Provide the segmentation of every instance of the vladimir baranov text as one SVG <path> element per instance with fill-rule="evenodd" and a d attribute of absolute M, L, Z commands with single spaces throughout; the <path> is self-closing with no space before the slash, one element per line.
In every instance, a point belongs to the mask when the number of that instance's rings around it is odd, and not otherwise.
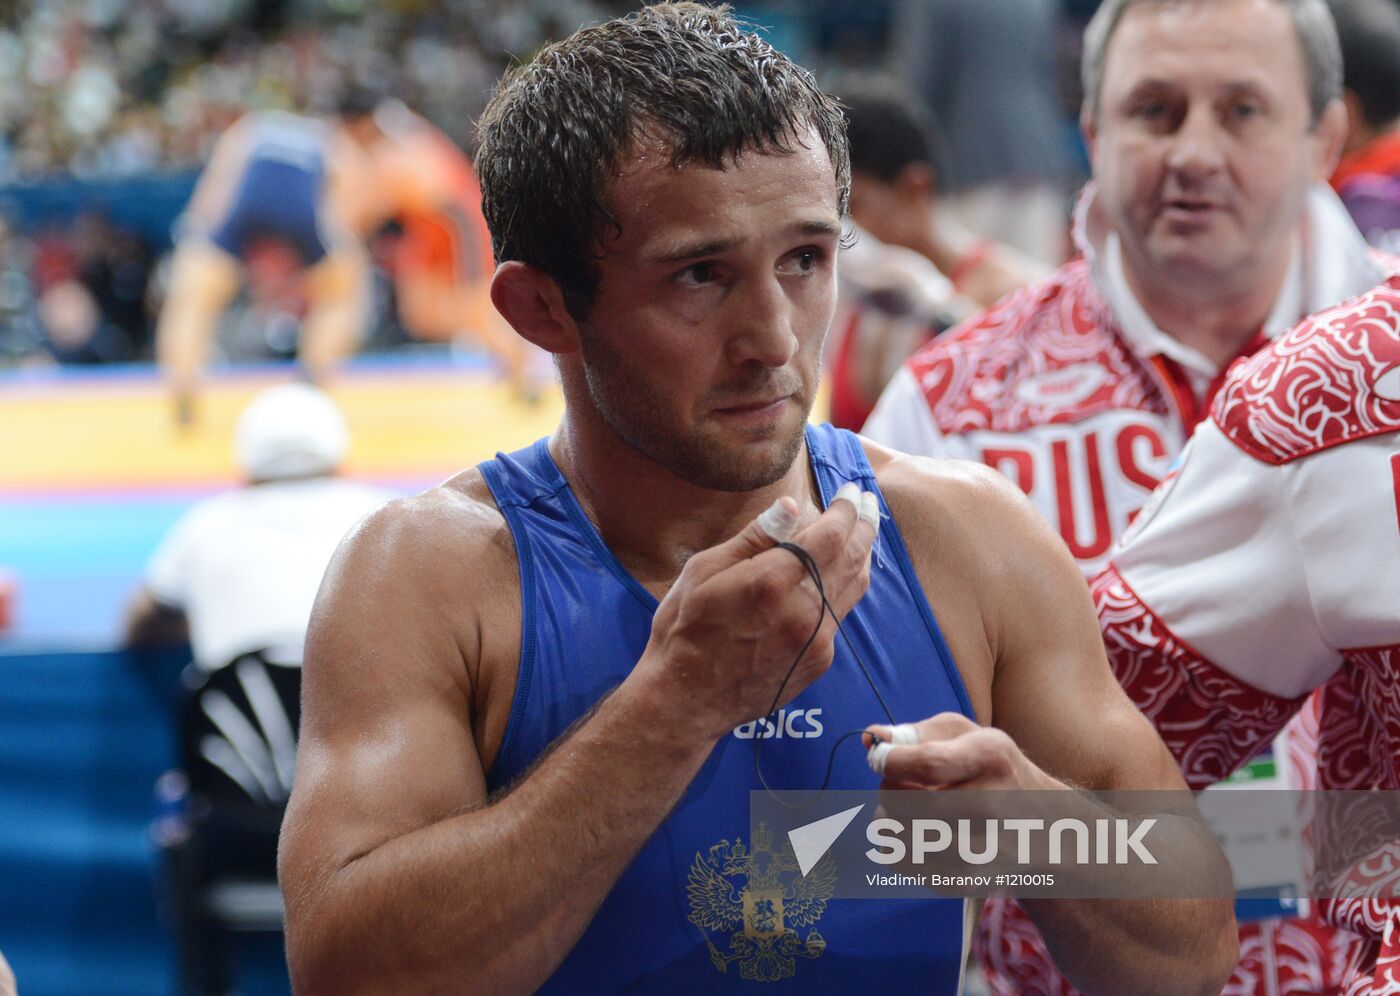
<path fill-rule="evenodd" d="M 854 791 L 751 793 L 749 841 L 736 840 L 731 847 L 776 880 L 791 878 L 808 890 L 818 887 L 831 898 L 1013 895 L 1062 898 L 1226 898 L 1236 895 L 1323 898 L 1351 896 L 1400 899 L 1400 793 L 1234 790 L 1226 788 L 1198 798 L 1188 792 L 1150 791 L 1089 793 L 1072 791 Z M 1221 842 L 1229 864 L 1212 857 L 1211 836 Z"/>

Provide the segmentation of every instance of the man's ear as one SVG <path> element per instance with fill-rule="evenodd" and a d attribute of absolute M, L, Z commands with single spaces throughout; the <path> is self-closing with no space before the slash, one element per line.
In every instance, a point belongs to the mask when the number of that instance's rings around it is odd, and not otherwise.
<path fill-rule="evenodd" d="M 894 178 L 891 185 L 901 199 L 907 203 L 924 204 L 932 202 L 938 193 L 933 170 L 929 164 L 922 162 L 910 162 L 901 168 Z"/>
<path fill-rule="evenodd" d="M 518 261 L 507 261 L 498 266 L 491 283 L 491 300 L 497 310 L 519 335 L 547 352 L 561 354 L 577 350 L 581 343 L 577 324 L 565 305 L 562 291 L 555 280 L 536 268 Z"/>
<path fill-rule="evenodd" d="M 1097 137 L 1097 126 L 1093 115 L 1086 102 L 1080 112 L 1079 125 L 1089 162 L 1093 162 Z"/>
<path fill-rule="evenodd" d="M 1345 145 L 1349 129 L 1348 112 L 1342 100 L 1334 99 L 1327 105 L 1313 129 L 1313 181 L 1326 182 L 1336 170 Z"/>
<path fill-rule="evenodd" d="M 1343 156 L 1355 151 L 1367 143 L 1368 139 L 1368 129 L 1365 116 L 1359 99 L 1353 90 L 1344 88 L 1342 94 L 1342 98 L 1347 114 L 1348 123 L 1346 140 L 1343 147 Z"/>

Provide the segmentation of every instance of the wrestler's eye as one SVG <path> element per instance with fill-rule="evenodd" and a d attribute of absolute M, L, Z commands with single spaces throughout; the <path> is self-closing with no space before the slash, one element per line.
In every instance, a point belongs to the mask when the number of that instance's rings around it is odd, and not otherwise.
<path fill-rule="evenodd" d="M 1148 100 L 1136 104 L 1132 111 L 1133 116 L 1145 121 L 1154 122 L 1163 120 L 1167 113 L 1167 107 L 1165 103 L 1159 100 Z"/>
<path fill-rule="evenodd" d="M 699 262 L 691 265 L 680 271 L 676 276 L 677 283 L 684 287 L 701 287 L 713 283 L 717 277 L 717 268 L 715 264 L 708 262 Z"/>
<path fill-rule="evenodd" d="M 817 271 L 826 255 L 818 248 L 804 248 L 790 255 L 780 266 L 779 271 L 785 275 L 807 275 Z"/>

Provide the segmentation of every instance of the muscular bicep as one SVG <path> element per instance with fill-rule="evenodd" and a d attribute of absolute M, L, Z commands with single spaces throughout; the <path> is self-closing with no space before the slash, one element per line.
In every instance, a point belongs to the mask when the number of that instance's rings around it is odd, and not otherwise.
<path fill-rule="evenodd" d="M 1093 788 L 1175 788 L 1181 786 L 1179 771 L 1153 729 L 1127 698 L 1110 672 L 1086 583 L 1068 550 L 1019 489 L 998 473 L 976 463 L 898 458 L 874 447 L 871 460 L 880 467 L 880 481 L 959 668 L 979 723 L 1003 728 L 1036 766 L 1062 781 Z"/>
<path fill-rule="evenodd" d="M 452 577 L 430 561 L 443 552 L 425 548 L 404 529 L 395 527 L 392 514 L 379 513 L 351 535 L 333 561 L 319 595 L 306 644 L 298 765 L 281 846 L 281 876 L 291 904 L 301 891 L 388 841 L 485 802 L 485 780 L 472 733 L 467 653 L 453 606 Z"/>
<path fill-rule="evenodd" d="M 1020 495 L 1003 488 L 1002 526 L 987 564 L 993 574 L 986 589 L 993 594 L 993 611 L 986 613 L 995 661 L 992 694 L 993 724 L 1009 733 L 1024 753 L 1044 771 L 1069 784 L 1092 789 L 1181 788 L 1180 771 L 1149 722 L 1124 693 L 1108 666 L 1092 600 L 1080 570 L 1059 538 Z"/>

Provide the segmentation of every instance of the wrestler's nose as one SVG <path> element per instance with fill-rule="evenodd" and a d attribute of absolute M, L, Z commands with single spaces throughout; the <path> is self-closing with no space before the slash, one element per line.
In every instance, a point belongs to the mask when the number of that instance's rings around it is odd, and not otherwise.
<path fill-rule="evenodd" d="M 734 300 L 733 327 L 736 331 L 729 342 L 728 357 L 735 365 L 755 361 L 765 367 L 781 367 L 791 360 L 799 347 L 794 327 L 794 305 L 781 281 L 775 276 L 752 284 Z"/>

